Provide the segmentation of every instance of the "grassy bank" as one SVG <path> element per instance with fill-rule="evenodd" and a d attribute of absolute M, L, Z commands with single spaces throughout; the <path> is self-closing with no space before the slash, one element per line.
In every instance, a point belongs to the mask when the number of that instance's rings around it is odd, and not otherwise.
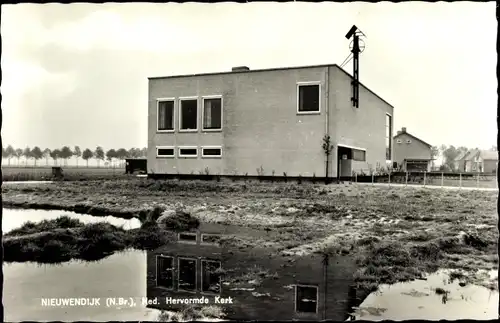
<path fill-rule="evenodd" d="M 484 191 L 459 191 L 405 187 L 376 187 L 369 186 L 278 183 L 240 182 L 165 181 L 133 178 L 124 180 L 104 181 L 67 182 L 19 187 L 3 187 L 4 205 L 27 206 L 47 205 L 68 209 L 83 206 L 96 209 L 110 215 L 123 214 L 145 214 L 157 205 L 167 209 L 182 208 L 201 221 L 223 223 L 272 231 L 277 234 L 249 239 L 233 237 L 233 243 L 237 246 L 267 245 L 282 254 L 333 253 L 353 254 L 361 268 L 355 273 L 358 284 L 364 288 L 372 289 L 381 284 L 418 278 L 439 268 L 458 269 L 472 273 L 479 269 L 498 268 L 497 245 L 498 238 L 497 223 L 497 193 Z"/>
<path fill-rule="evenodd" d="M 77 167 L 71 167 L 61 166 L 63 171 L 64 176 L 63 180 L 68 181 L 99 180 L 127 178 L 124 168 L 88 167 L 83 166 Z M 2 166 L 2 181 L 42 181 L 53 180 L 52 171 L 51 167 L 40 166 L 36 167 L 30 166 L 26 167 L 6 166 Z"/>
<path fill-rule="evenodd" d="M 45 220 L 38 223 L 26 222 L 22 226 L 3 235 L 4 260 L 8 262 L 15 262 L 34 261 L 42 263 L 58 263 L 68 261 L 72 259 L 93 260 L 99 260 L 115 252 L 131 248 L 143 250 L 150 250 L 171 242 L 176 231 L 197 227 L 199 223 L 187 213 L 181 212 L 175 213 L 164 222 L 165 229 L 160 228 L 156 222 L 161 213 L 161 209 L 153 209 L 145 218 L 141 228 L 128 230 L 103 222 L 90 224 L 85 224 L 78 220 L 63 216 L 53 220 Z"/>

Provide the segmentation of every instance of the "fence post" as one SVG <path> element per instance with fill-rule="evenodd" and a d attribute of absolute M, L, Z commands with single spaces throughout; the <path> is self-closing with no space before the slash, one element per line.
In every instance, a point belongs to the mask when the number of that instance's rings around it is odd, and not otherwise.
<path fill-rule="evenodd" d="M 479 172 L 477 173 L 476 182 L 476 187 L 479 188 Z"/>
<path fill-rule="evenodd" d="M 355 183 L 357 183 L 357 173 L 355 173 Z"/>
<path fill-rule="evenodd" d="M 461 189 L 462 187 L 462 175 L 460 172 L 459 177 L 459 183 Z"/>
<path fill-rule="evenodd" d="M 374 184 L 374 175 L 372 172 L 372 187 Z"/>
<path fill-rule="evenodd" d="M 424 171 L 424 179 L 423 184 L 425 187 L 426 183 L 426 171 Z"/>
<path fill-rule="evenodd" d="M 444 183 L 444 172 L 442 172 L 441 181 L 441 187 L 445 186 L 443 185 Z"/>
<path fill-rule="evenodd" d="M 390 182 L 391 177 L 391 173 L 389 171 L 388 175 L 388 179 L 389 187 L 391 186 L 391 180 Z"/>
<path fill-rule="evenodd" d="M 407 186 L 408 178 L 408 171 L 406 171 L 405 184 L 405 186 Z"/>

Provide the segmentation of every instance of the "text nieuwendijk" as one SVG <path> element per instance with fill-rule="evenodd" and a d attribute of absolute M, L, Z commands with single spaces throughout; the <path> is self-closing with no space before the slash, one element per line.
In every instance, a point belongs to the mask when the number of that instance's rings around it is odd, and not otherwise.
<path fill-rule="evenodd" d="M 104 306 L 108 307 L 115 306 L 125 306 L 134 307 L 140 304 L 144 306 L 151 305 L 160 305 L 163 299 L 165 304 L 233 304 L 233 299 L 230 297 L 225 297 L 215 296 L 210 298 L 203 296 L 199 298 L 180 298 L 166 297 L 162 299 L 142 297 L 138 298 L 109 297 L 105 298 L 41 298 L 41 305 L 44 306 L 63 307 L 94 306 Z"/>

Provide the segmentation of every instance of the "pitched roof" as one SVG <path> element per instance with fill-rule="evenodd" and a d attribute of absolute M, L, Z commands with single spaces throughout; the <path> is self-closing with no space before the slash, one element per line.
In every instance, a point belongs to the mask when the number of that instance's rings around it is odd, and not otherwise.
<path fill-rule="evenodd" d="M 462 151 L 455 159 L 455 161 L 460 161 L 460 160 L 464 159 L 469 152 L 470 151 Z"/>
<path fill-rule="evenodd" d="M 392 138 L 395 139 L 400 136 L 405 135 L 407 135 L 415 140 L 416 140 L 422 143 L 430 148 L 433 146 L 424 141 L 414 136 L 407 132 L 403 132 L 399 134 L 398 134 Z"/>
<path fill-rule="evenodd" d="M 480 153 L 480 157 L 484 160 L 498 160 L 498 151 L 486 150 L 481 150 Z"/>
<path fill-rule="evenodd" d="M 464 160 L 469 161 L 474 159 L 480 152 L 480 150 L 478 149 L 472 149 L 471 151 L 470 149 L 464 157 Z"/>

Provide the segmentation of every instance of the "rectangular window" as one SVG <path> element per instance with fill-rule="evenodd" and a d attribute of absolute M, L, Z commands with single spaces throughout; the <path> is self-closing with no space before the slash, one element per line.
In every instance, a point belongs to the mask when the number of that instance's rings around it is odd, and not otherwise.
<path fill-rule="evenodd" d="M 220 241 L 220 235 L 214 234 L 202 234 L 201 237 L 201 242 L 207 244 L 218 244 Z"/>
<path fill-rule="evenodd" d="M 171 289 L 173 288 L 173 282 L 174 260 L 172 257 L 160 256 L 156 256 L 156 276 L 157 286 L 166 288 Z"/>
<path fill-rule="evenodd" d="M 222 98 L 218 97 L 219 98 L 203 98 L 203 130 L 222 130 Z"/>
<path fill-rule="evenodd" d="M 157 131 L 174 131 L 174 99 L 158 99 L 157 106 L 158 104 L 158 112 L 157 117 L 158 115 L 157 126 L 158 124 Z"/>
<path fill-rule="evenodd" d="M 196 243 L 197 239 L 197 234 L 195 233 L 179 233 L 178 238 L 179 242 L 185 242 Z"/>
<path fill-rule="evenodd" d="M 180 147 L 179 150 L 179 157 L 197 157 L 198 153 L 198 151 L 197 147 Z"/>
<path fill-rule="evenodd" d="M 157 147 L 157 157 L 174 157 L 175 153 L 174 147 Z"/>
<path fill-rule="evenodd" d="M 392 116 L 388 114 L 386 114 L 386 132 L 385 136 L 386 142 L 386 160 L 391 160 L 392 156 Z"/>
<path fill-rule="evenodd" d="M 202 150 L 202 157 L 208 158 L 212 157 L 211 158 L 221 157 L 221 148 L 219 147 L 203 147 Z"/>
<path fill-rule="evenodd" d="M 190 99 L 180 99 L 180 130 L 189 130 L 194 131 L 198 129 L 198 101 L 196 98 Z"/>
<path fill-rule="evenodd" d="M 301 313 L 317 313 L 318 307 L 317 303 L 318 301 L 318 287 L 312 286 L 296 285 L 295 291 L 296 293 L 296 298 L 295 302 L 296 306 L 296 312 Z"/>
<path fill-rule="evenodd" d="M 314 84 L 297 84 L 298 92 L 298 113 L 304 113 L 302 114 L 313 113 L 320 113 L 320 86 L 319 82 Z"/>
<path fill-rule="evenodd" d="M 196 285 L 197 267 L 196 265 L 197 263 L 196 259 L 180 258 L 179 257 L 178 262 L 179 269 L 178 267 L 178 283 L 179 285 L 177 289 L 187 291 L 196 291 Z"/>
<path fill-rule="evenodd" d="M 219 261 L 206 260 L 202 260 L 202 292 L 220 293 L 221 289 L 221 262 Z"/>
<path fill-rule="evenodd" d="M 352 159 L 355 161 L 366 161 L 366 151 L 356 149 L 352 149 Z"/>

